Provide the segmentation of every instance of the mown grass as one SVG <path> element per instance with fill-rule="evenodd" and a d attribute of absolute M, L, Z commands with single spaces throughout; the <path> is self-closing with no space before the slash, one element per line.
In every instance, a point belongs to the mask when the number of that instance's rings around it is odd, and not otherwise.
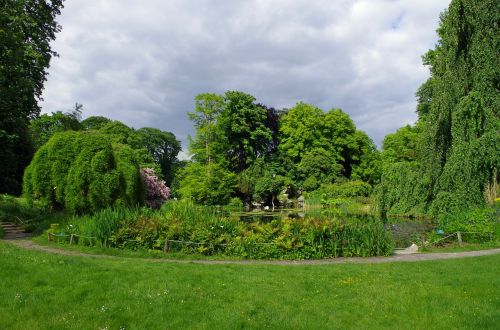
<path fill-rule="evenodd" d="M 0 241 L 0 329 L 103 329 L 228 328 L 360 328 L 367 329 L 391 328 L 406 329 L 425 328 L 442 329 L 446 328 L 495 329 L 500 322 L 500 294 L 499 289 L 500 255 L 472 258 L 408 263 L 310 266 L 282 265 L 219 265 L 177 264 L 125 259 L 105 259 L 62 256 L 23 250 Z"/>
<path fill-rule="evenodd" d="M 485 250 L 489 249 L 500 248 L 500 242 L 496 241 L 488 241 L 490 242 L 476 243 L 463 243 L 461 246 L 457 243 L 452 243 L 442 246 L 427 246 L 423 248 L 421 252 L 442 253 L 455 252 L 474 251 Z"/>

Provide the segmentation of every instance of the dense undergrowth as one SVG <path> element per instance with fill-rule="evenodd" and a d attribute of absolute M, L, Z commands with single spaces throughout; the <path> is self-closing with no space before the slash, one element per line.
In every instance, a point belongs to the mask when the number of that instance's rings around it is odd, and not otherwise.
<path fill-rule="evenodd" d="M 40 234 L 47 228 L 53 239 L 63 244 L 76 244 L 82 247 L 104 247 L 132 251 L 161 251 L 165 249 L 172 254 L 233 257 L 255 259 L 305 259 L 347 256 L 371 256 L 392 254 L 394 247 L 404 247 L 414 242 L 420 244 L 424 240 L 431 245 L 446 246 L 457 238 L 442 239 L 452 232 L 461 231 L 463 242 L 470 243 L 498 242 L 500 232 L 498 223 L 500 207 L 477 210 L 444 218 L 436 224 L 438 230 L 429 227 L 424 234 L 421 229 L 406 227 L 412 234 L 391 231 L 394 220 L 388 220 L 386 224 L 378 218 L 369 216 L 353 216 L 350 212 L 357 207 L 359 196 L 352 199 L 345 206 L 316 208 L 306 211 L 306 217 L 285 218 L 278 217 L 262 221 L 242 221 L 238 214 L 223 208 L 200 206 L 186 200 L 166 202 L 160 210 L 145 208 L 125 208 L 105 209 L 91 215 L 73 215 L 61 212 L 52 212 L 40 207 L 32 206 L 22 199 L 4 195 L 0 199 L 0 220 L 16 222 L 25 226 L 27 230 Z M 420 219 L 415 225 L 420 224 L 426 226 Z"/>
<path fill-rule="evenodd" d="M 53 223 L 57 223 L 66 222 L 69 215 L 67 212 L 52 212 L 47 208 L 37 203 L 33 204 L 22 198 L 18 198 L 4 194 L 0 196 L 0 222 L 11 222 L 23 226 L 26 231 L 36 234 L 40 234 Z"/>
<path fill-rule="evenodd" d="M 170 201 L 157 212 L 146 208 L 128 209 L 105 209 L 91 216 L 76 216 L 70 219 L 67 225 L 52 230 L 68 242 L 73 233 L 74 242 L 84 245 L 97 245 L 115 247 L 125 249 L 164 249 L 166 240 L 168 250 L 190 254 L 239 256 L 246 258 L 260 259 L 267 258 L 302 259 L 347 256 L 371 256 L 392 254 L 393 241 L 390 233 L 385 230 L 382 222 L 372 221 L 345 220 L 334 218 L 276 219 L 266 223 L 256 222 L 246 223 L 215 208 L 198 206 L 189 201 Z"/>

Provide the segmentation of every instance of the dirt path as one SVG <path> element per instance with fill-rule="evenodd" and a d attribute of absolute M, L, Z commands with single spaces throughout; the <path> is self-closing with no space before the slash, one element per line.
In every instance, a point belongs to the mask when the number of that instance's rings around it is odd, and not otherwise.
<path fill-rule="evenodd" d="M 98 258 L 109 259 L 134 260 L 141 260 L 151 262 L 181 263 L 208 264 L 220 265 L 231 264 L 236 264 L 241 265 L 248 264 L 257 265 L 261 264 L 266 265 L 317 265 L 342 264 L 386 263 L 395 262 L 414 262 L 428 260 L 453 259 L 491 255 L 500 253 L 500 248 L 485 250 L 448 253 L 422 253 L 407 255 L 396 255 L 388 257 L 361 257 L 341 258 L 314 260 L 235 260 L 186 260 L 174 259 L 152 258 L 134 258 L 85 253 L 67 250 L 60 248 L 45 246 L 26 239 L 18 239 L 14 240 L 3 240 L 8 243 L 24 249 L 44 252 L 54 254 L 69 256 L 74 256 Z"/>

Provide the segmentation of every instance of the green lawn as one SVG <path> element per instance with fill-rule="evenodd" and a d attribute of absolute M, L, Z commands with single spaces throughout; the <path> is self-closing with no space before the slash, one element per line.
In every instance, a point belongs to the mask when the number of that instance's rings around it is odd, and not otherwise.
<path fill-rule="evenodd" d="M 273 265 L 219 265 L 179 264 L 145 261 L 138 259 L 116 259 L 71 257 L 21 250 L 0 241 L 0 329 L 94 329 L 237 328 L 358 328 L 438 329 L 461 328 L 476 329 L 497 328 L 500 323 L 500 255 L 472 258 L 411 263 L 332 265 L 319 266 Z"/>

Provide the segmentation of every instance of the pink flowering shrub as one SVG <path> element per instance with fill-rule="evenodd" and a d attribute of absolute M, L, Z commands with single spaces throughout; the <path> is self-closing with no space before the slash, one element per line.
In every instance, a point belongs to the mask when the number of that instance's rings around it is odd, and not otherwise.
<path fill-rule="evenodd" d="M 169 199 L 170 193 L 170 188 L 166 186 L 165 182 L 159 179 L 156 174 L 154 170 L 150 168 L 145 168 L 140 170 L 140 174 L 145 187 L 145 202 L 147 206 L 154 208 L 160 208 L 163 203 Z"/>

